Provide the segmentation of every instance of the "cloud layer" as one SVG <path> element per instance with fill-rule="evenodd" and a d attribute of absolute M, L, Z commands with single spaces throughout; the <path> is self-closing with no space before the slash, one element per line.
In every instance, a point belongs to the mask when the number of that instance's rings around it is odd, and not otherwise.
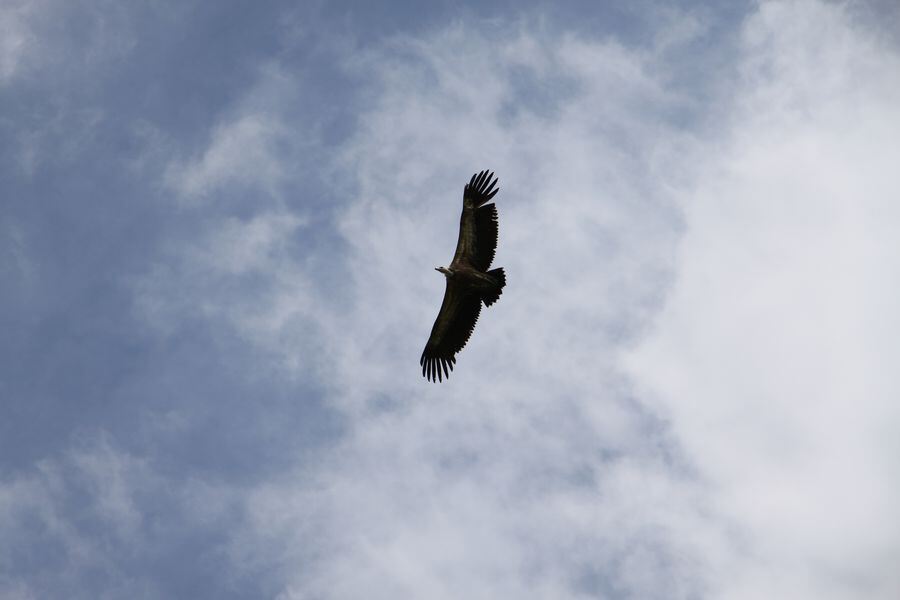
<path fill-rule="evenodd" d="M 209 113 L 190 122 L 145 106 L 133 120 L 100 98 L 60 109 L 56 128 L 81 132 L 81 145 L 99 153 L 122 146 L 111 188 L 126 191 L 139 216 L 128 219 L 110 196 L 103 196 L 108 232 L 84 225 L 97 218 L 57 209 L 39 215 L 15 205 L 4 231 L 3 275 L 22 283 L 5 312 L 42 324 L 43 339 L 28 329 L 11 328 L 41 371 L 4 372 L 1 389 L 15 396 L 9 416 L 59 431 L 58 439 L 18 443 L 0 478 L 0 534 L 19 543 L 0 553 L 0 593 L 13 597 L 68 597 L 487 598 L 894 598 L 899 591 L 900 532 L 896 396 L 898 257 L 895 247 L 900 79 L 897 45 L 874 29 L 864 8 L 809 1 L 759 3 L 738 18 L 701 6 L 639 9 L 640 31 L 592 33 L 533 11 L 513 23 L 470 16 L 370 39 L 336 24 L 328 38 L 317 36 L 296 13 L 273 4 L 247 22 L 246 66 L 224 100 L 211 101 L 220 78 L 204 75 L 179 98 L 191 116 L 207 97 Z M 419 377 L 417 359 L 441 300 L 443 279 L 432 270 L 453 255 L 462 184 L 483 167 L 500 175 L 498 266 L 505 267 L 510 283 L 499 304 L 485 311 L 449 382 L 432 386 Z M 90 189 L 66 167 L 84 158 L 43 142 L 12 171 L 21 193 L 41 199 L 40 177 Z M 66 224 L 84 274 L 66 280 L 61 248 L 50 244 L 53 218 Z M 30 46 L 8 42 L 0 67 L 3 84 L 16 89 Z M 34 15 L 16 7 L 16 39 L 27 40 Z M 278 50 L 262 51 L 254 31 L 277 30 Z M 145 60 L 139 43 L 116 45 L 122 56 Z M 78 405 L 65 426 L 29 406 L 61 414 Z M 233 14 L 205 14 L 227 31 Z"/>

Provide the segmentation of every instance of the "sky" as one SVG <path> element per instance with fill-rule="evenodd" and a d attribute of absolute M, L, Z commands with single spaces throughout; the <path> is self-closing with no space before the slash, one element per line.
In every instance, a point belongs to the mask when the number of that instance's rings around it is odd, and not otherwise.
<path fill-rule="evenodd" d="M 891 0 L 715 2 L 384 2 L 0 0 L 0 584 L 3 599 L 496 599 L 895 599 L 900 597 L 900 264 L 900 9 Z M 433 270 L 453 258 L 464 182 L 484 168 L 499 176 L 500 240 L 494 265 L 506 268 L 508 284 L 500 301 L 484 312 L 449 381 L 431 385 L 417 363 L 442 298 L 444 278 Z"/>

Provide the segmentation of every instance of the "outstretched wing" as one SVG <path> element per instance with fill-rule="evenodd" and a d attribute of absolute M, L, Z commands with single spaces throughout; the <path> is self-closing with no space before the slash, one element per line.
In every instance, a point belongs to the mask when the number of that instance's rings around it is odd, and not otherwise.
<path fill-rule="evenodd" d="M 479 296 L 460 290 L 458 284 L 448 279 L 443 301 L 428 341 L 419 360 L 423 370 L 423 376 L 432 381 L 442 381 L 443 377 L 448 377 L 455 362 L 455 354 L 465 346 L 474 328 L 481 310 L 481 300 Z"/>
<path fill-rule="evenodd" d="M 488 269 L 493 259 L 497 242 L 497 210 L 494 204 L 486 205 L 500 189 L 494 189 L 498 181 L 492 172 L 482 171 L 472 176 L 464 191 L 464 203 L 460 223 L 459 237 L 453 263 L 457 263 L 461 261 L 470 263 L 483 271 Z"/>

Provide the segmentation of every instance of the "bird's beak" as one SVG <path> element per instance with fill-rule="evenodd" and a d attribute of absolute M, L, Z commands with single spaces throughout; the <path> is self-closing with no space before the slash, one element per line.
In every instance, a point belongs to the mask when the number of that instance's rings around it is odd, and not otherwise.
<path fill-rule="evenodd" d="M 435 270 L 440 272 L 440 267 L 435 267 Z"/>

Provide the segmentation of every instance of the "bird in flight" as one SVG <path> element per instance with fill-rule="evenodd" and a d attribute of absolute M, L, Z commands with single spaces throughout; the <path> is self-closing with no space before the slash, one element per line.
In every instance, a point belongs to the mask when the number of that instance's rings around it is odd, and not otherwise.
<path fill-rule="evenodd" d="M 420 360 L 424 377 L 432 381 L 442 381 L 453 370 L 456 354 L 465 346 L 476 324 L 482 305 L 490 306 L 497 301 L 506 283 L 504 270 L 500 268 L 488 270 L 494 257 L 498 236 L 498 219 L 496 205 L 488 203 L 500 189 L 494 189 L 498 181 L 492 172 L 482 171 L 473 176 L 464 188 L 463 204 L 458 241 L 454 257 L 449 267 L 435 267 L 446 277 L 446 287 L 441 307 Z"/>

